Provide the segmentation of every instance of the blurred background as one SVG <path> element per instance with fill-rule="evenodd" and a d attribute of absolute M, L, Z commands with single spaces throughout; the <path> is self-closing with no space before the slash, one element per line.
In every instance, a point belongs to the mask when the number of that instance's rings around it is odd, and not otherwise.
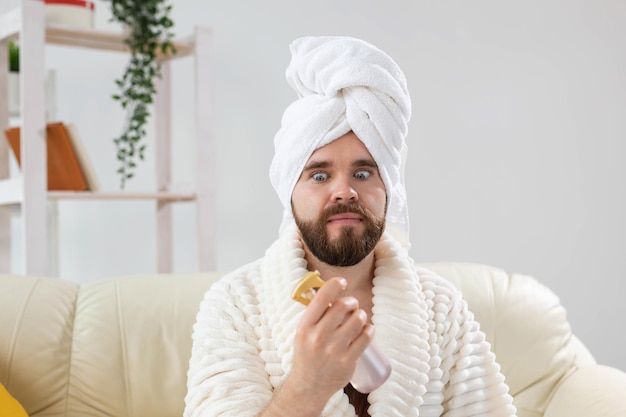
<path fill-rule="evenodd" d="M 482 263 L 533 276 L 551 288 L 567 309 L 573 330 L 588 346 L 599 362 L 626 369 L 623 353 L 626 307 L 621 296 L 626 289 L 626 3 L 619 0 L 569 0 L 506 2 L 496 0 L 454 1 L 361 1 L 353 0 L 302 2 L 282 0 L 174 1 L 172 13 L 177 37 L 189 36 L 197 25 L 211 27 L 213 36 L 216 175 L 217 269 L 226 272 L 261 256 L 277 235 L 282 209 L 268 179 L 274 139 L 284 108 L 296 98 L 284 79 L 291 40 L 304 35 L 350 35 L 372 42 L 393 57 L 406 74 L 413 102 L 413 116 L 409 128 L 409 159 L 406 173 L 412 232 L 412 254 L 417 262 L 450 261 Z M 63 201 L 59 203 L 59 276 L 81 283 L 115 275 L 155 272 L 155 220 L 152 202 Z M 124 113 L 111 97 L 115 92 L 114 79 L 122 75 L 127 55 L 55 46 L 46 46 L 46 67 L 55 71 L 57 118 L 76 126 L 90 156 L 103 191 L 120 189 L 113 140 L 122 130 Z M 195 173 L 193 71 L 191 59 L 179 59 L 172 65 L 173 97 L 174 183 L 193 183 Z M 195 205 L 184 203 L 175 206 L 175 272 L 196 272 Z M 127 187 L 128 191 L 155 189 L 153 147 L 148 146 L 147 159 Z M 95 28 L 121 32 L 120 26 L 110 21 L 109 2 L 96 1 Z M 20 220 L 17 214 L 11 223 L 15 244 L 19 248 Z M 15 7 L 18 0 L 0 0 L 0 13 Z M 20 254 L 14 253 L 14 263 L 19 270 Z"/>

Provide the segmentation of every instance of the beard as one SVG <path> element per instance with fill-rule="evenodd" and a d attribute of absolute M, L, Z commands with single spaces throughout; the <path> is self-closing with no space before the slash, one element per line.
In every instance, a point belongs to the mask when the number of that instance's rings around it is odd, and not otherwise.
<path fill-rule="evenodd" d="M 294 213 L 295 220 L 303 240 L 314 256 L 324 263 L 335 266 L 344 267 L 352 266 L 357 264 L 372 252 L 384 231 L 385 225 L 385 217 L 377 217 L 369 210 L 362 207 L 355 203 L 334 205 L 323 211 L 317 220 L 307 221 L 301 219 Z M 327 228 L 328 220 L 332 215 L 350 212 L 360 215 L 365 226 L 364 231 L 360 237 L 352 226 L 344 226 L 339 237 L 331 240 L 328 235 Z"/>

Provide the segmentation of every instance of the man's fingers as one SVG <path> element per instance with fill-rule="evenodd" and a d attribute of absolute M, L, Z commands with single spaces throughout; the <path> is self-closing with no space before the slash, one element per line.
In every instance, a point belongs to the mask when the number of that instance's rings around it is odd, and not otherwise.
<path fill-rule="evenodd" d="M 302 324 L 309 325 L 317 323 L 322 317 L 326 311 L 341 295 L 347 284 L 344 278 L 332 278 L 326 282 L 317 292 L 307 309 L 302 319 Z"/>

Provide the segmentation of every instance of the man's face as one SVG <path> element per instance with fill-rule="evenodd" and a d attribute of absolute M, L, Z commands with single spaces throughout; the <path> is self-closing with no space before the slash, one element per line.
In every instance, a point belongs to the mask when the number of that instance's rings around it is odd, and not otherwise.
<path fill-rule="evenodd" d="M 292 207 L 295 219 L 305 244 L 317 258 L 328 264 L 338 266 L 350 266 L 355 265 L 371 252 L 383 233 L 385 222 L 386 200 L 386 191 L 374 160 L 364 145 L 352 131 L 314 152 L 307 162 L 292 194 Z"/>

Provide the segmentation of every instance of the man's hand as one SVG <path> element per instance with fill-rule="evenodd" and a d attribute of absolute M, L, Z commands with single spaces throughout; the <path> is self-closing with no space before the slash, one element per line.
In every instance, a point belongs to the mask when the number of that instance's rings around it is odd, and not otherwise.
<path fill-rule="evenodd" d="M 293 367 L 285 382 L 272 401 L 266 412 L 273 411 L 266 416 L 296 415 L 301 416 L 318 416 L 332 395 L 347 385 L 353 373 L 357 360 L 373 339 L 373 327 L 367 323 L 367 315 L 359 306 L 357 299 L 350 296 L 341 296 L 346 286 L 344 278 L 334 278 L 327 281 L 319 290 L 307 308 L 300 322 L 295 335 Z"/>

